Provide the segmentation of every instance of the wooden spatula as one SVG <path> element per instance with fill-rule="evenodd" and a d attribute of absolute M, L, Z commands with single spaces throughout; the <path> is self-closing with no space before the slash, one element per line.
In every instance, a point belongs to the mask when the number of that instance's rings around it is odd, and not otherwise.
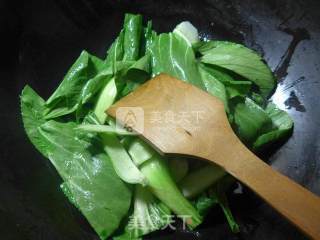
<path fill-rule="evenodd" d="M 228 122 L 223 103 L 217 98 L 191 85 L 167 75 L 161 74 L 141 86 L 133 92 L 116 103 L 107 110 L 108 114 L 116 118 L 121 124 L 129 126 L 155 147 L 161 154 L 180 154 L 208 160 L 220 166 L 233 176 L 249 187 L 274 208 L 313 239 L 320 239 L 320 198 L 273 169 L 261 160 L 245 147 L 234 133 Z M 129 114 L 124 114 L 127 110 Z"/>

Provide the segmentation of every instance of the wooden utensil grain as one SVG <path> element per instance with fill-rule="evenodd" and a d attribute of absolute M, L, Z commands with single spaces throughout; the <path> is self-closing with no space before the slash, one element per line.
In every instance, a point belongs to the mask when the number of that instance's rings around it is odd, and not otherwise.
<path fill-rule="evenodd" d="M 125 114 L 116 114 L 123 107 L 136 107 L 143 110 L 143 118 L 136 117 L 136 121 L 143 121 L 144 128 L 140 124 L 129 125 L 162 154 L 175 154 L 191 156 L 210 161 L 220 166 L 233 176 L 250 188 L 285 217 L 313 239 L 320 239 L 320 198 L 309 191 L 273 169 L 247 149 L 234 133 L 228 121 L 223 104 L 219 99 L 187 83 L 164 74 L 160 74 L 141 86 L 133 92 L 116 103 L 107 110 L 108 114 L 124 125 L 126 124 Z M 171 116 L 168 120 L 167 116 Z"/>

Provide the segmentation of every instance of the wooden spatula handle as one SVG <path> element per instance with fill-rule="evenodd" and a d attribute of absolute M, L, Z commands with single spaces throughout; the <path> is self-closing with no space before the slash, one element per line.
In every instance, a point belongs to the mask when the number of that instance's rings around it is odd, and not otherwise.
<path fill-rule="evenodd" d="M 240 147 L 237 151 L 229 151 L 230 154 L 222 155 L 224 165 L 223 167 L 232 175 L 246 185 L 255 192 L 268 203 L 277 210 L 285 217 L 313 239 L 320 239 L 320 198 L 280 173 L 274 170 L 269 166 L 244 147 Z"/>

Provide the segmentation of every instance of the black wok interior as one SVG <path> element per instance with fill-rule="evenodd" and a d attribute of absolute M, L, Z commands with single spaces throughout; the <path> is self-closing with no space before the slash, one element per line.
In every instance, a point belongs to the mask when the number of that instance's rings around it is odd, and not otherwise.
<path fill-rule="evenodd" d="M 145 19 L 152 19 L 155 29 L 159 32 L 171 31 L 176 24 L 184 20 L 189 20 L 199 29 L 201 38 L 229 40 L 242 43 L 262 54 L 277 76 L 280 83 L 273 99 L 282 109 L 286 109 L 295 121 L 293 136 L 281 146 L 275 146 L 263 154 L 264 159 L 277 169 L 320 196 L 320 109 L 319 105 L 320 91 L 320 2 L 316 0 L 238 0 L 156 1 L 120 0 L 116 1 L 98 0 L 32 0 L 28 1 L 2 0 L 0 4 L 0 39 L 1 43 L 0 86 L 1 145 L 0 162 L 0 239 L 7 240 L 22 239 L 31 240 L 99 239 L 86 221 L 68 201 L 59 188 L 60 178 L 50 162 L 41 156 L 28 140 L 23 130 L 19 106 L 19 95 L 24 85 L 29 84 L 44 97 L 48 97 L 61 80 L 82 49 L 104 58 L 107 48 L 117 35 L 122 24 L 124 13 L 129 12 L 143 14 Z M 152 234 L 144 239 L 216 239 L 278 240 L 283 239 L 300 240 L 306 237 L 248 190 L 244 187 L 243 194 L 230 194 L 230 204 L 241 226 L 241 233 L 236 235 L 231 233 L 220 209 L 213 209 L 202 225 L 196 231 L 166 231 Z"/>

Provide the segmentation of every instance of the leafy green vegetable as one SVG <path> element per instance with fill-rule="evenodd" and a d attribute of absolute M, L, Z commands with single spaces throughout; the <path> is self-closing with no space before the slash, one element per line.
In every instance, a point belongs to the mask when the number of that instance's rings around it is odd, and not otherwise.
<path fill-rule="evenodd" d="M 116 39 L 112 44 L 108 50 L 107 52 L 107 56 L 105 60 L 105 64 L 108 66 L 112 66 L 112 70 L 115 74 L 116 72 L 116 64 L 117 62 L 122 60 L 123 59 L 124 49 L 123 42 L 124 34 L 123 30 L 121 30 L 118 37 Z"/>
<path fill-rule="evenodd" d="M 149 55 L 149 53 L 150 47 L 153 41 L 153 37 L 156 33 L 152 30 L 152 21 L 148 21 L 147 24 L 147 25 L 143 30 L 143 37 L 141 43 L 142 41 L 140 52 L 142 56 L 145 55 Z"/>
<path fill-rule="evenodd" d="M 129 72 L 135 70 L 140 71 L 138 72 L 142 74 L 146 73 L 150 73 L 151 71 L 150 61 L 150 57 L 149 55 L 145 55 L 139 59 L 129 68 L 127 72 Z"/>
<path fill-rule="evenodd" d="M 230 208 L 228 202 L 227 198 L 225 194 L 225 192 L 219 192 L 217 195 L 218 200 L 219 204 L 221 207 L 227 219 L 229 225 L 231 229 L 234 233 L 238 233 L 240 231 L 240 227 L 239 226 L 235 220 L 233 216 Z"/>
<path fill-rule="evenodd" d="M 266 101 L 265 100 L 262 96 L 254 92 L 252 92 L 250 97 L 254 102 L 260 106 L 260 107 L 265 108 Z"/>
<path fill-rule="evenodd" d="M 23 122 L 24 128 L 29 138 L 32 143 L 37 149 L 40 152 L 46 157 L 48 157 L 46 150 L 47 147 L 42 137 L 39 132 L 39 126 L 45 123 L 44 117 L 44 113 L 46 110 L 45 106 L 45 102 L 32 88 L 27 85 L 22 91 L 20 99 L 21 101 L 21 111 Z"/>
<path fill-rule="evenodd" d="M 252 84 L 250 81 L 236 80 L 225 71 L 222 69 L 212 65 L 207 65 L 201 64 L 200 66 L 207 72 L 209 73 L 212 78 L 214 78 L 220 82 L 222 82 L 217 84 L 223 84 L 224 88 L 225 86 L 226 95 L 225 99 L 229 100 L 236 97 L 245 97 L 249 92 L 251 88 Z M 214 87 L 212 86 L 210 85 L 210 87 Z"/>
<path fill-rule="evenodd" d="M 102 239 L 107 237 L 118 228 L 119 223 L 126 214 L 130 205 L 131 193 L 127 186 L 120 180 L 114 171 L 109 158 L 104 154 L 99 153 L 99 151 L 91 150 L 95 148 L 94 143 L 89 136 L 78 130 L 74 129 L 78 126 L 74 123 L 61 123 L 53 120 L 45 122 L 43 119 L 44 102 L 30 87 L 26 87 L 23 91 L 21 97 L 21 106 L 23 121 L 28 137 L 41 153 L 48 158 L 55 167 L 62 178 L 64 182 L 62 186 L 66 194 L 71 201 L 83 214 Z"/>
<path fill-rule="evenodd" d="M 226 82 L 225 84 L 229 98 L 233 98 L 238 96 L 243 97 L 244 97 L 248 94 L 250 89 L 252 85 L 251 82 L 247 81 L 228 81 L 230 82 Z"/>
<path fill-rule="evenodd" d="M 207 196 L 207 194 L 206 193 L 202 193 L 194 202 L 194 204 L 200 215 L 205 217 L 208 213 L 211 208 L 217 204 L 218 204 L 218 200 L 215 196 L 211 195 Z"/>
<path fill-rule="evenodd" d="M 124 22 L 124 37 L 123 41 L 124 51 L 124 56 L 123 60 L 137 60 L 139 56 L 140 46 L 140 41 L 142 33 L 142 16 L 140 15 L 126 14 Z"/>
<path fill-rule="evenodd" d="M 201 194 L 194 202 L 194 204 L 197 209 L 202 216 L 205 216 L 212 207 L 218 204 L 221 208 L 222 209 L 230 227 L 233 232 L 236 233 L 240 231 L 240 228 L 233 216 L 230 209 L 226 194 L 225 193 L 230 186 L 234 183 L 234 179 L 230 176 L 228 175 L 224 177 L 220 180 L 220 181 L 214 184 L 208 191 Z"/>
<path fill-rule="evenodd" d="M 90 84 L 87 80 L 94 78 L 98 72 L 102 70 L 105 66 L 103 61 L 91 55 L 84 50 L 79 57 L 69 70 L 68 72 L 59 86 L 46 102 L 46 106 L 48 110 L 46 114 L 46 119 L 50 119 L 69 114 L 77 110 L 78 107 L 88 101 L 89 98 L 94 95 L 99 88 L 92 86 L 98 84 L 97 81 L 92 80 Z M 104 78 L 108 78 L 109 72 L 100 73 L 99 80 L 103 83 Z M 91 93 L 89 94 L 86 90 L 89 86 Z"/>
<path fill-rule="evenodd" d="M 237 104 L 235 108 L 234 115 L 235 121 L 237 128 L 238 135 L 245 141 L 251 144 L 259 135 L 263 133 L 270 128 L 272 123 L 270 118 L 266 112 L 262 108 L 256 104 L 250 99 L 246 98 L 245 102 Z"/>
<path fill-rule="evenodd" d="M 200 65 L 199 70 L 202 80 L 205 86 L 207 92 L 208 92 L 214 96 L 218 97 L 224 104 L 226 111 L 229 112 L 228 101 L 227 92 L 224 84 L 218 80 L 217 79 L 214 75 L 210 74 L 205 68 Z"/>
<path fill-rule="evenodd" d="M 85 85 L 84 86 L 81 92 L 81 103 L 82 105 L 88 102 L 97 92 L 109 82 L 112 76 L 112 69 L 109 67 L 105 68 L 107 69 L 102 70 L 93 78 L 89 79 Z"/>
<path fill-rule="evenodd" d="M 263 62 L 260 56 L 253 51 L 247 48 L 242 45 L 229 42 L 221 41 L 211 41 L 206 43 L 201 47 L 197 49 L 203 55 L 200 60 L 205 63 L 212 64 L 233 71 L 238 74 L 250 80 L 256 84 L 259 88 L 261 93 L 264 97 L 268 97 L 274 89 L 276 84 L 275 79 L 271 71 L 267 65 Z"/>
<path fill-rule="evenodd" d="M 126 72 L 124 72 L 120 79 L 126 81 L 126 84 L 124 88 L 121 93 L 121 97 L 125 96 L 126 95 L 137 88 L 140 85 L 150 78 L 151 74 L 150 57 L 149 55 L 146 55 L 141 58 L 135 62 L 128 68 Z"/>
<path fill-rule="evenodd" d="M 189 165 L 187 159 L 183 157 L 176 157 L 174 158 L 170 158 L 168 162 L 168 166 L 172 177 L 175 181 L 175 182 L 179 183 L 187 174 L 189 169 Z"/>
<path fill-rule="evenodd" d="M 272 120 L 273 128 L 272 130 L 258 137 L 258 139 L 254 142 L 253 147 L 256 151 L 268 145 L 277 141 L 285 138 L 289 136 L 293 127 L 293 122 L 289 115 L 284 111 L 277 108 L 275 104 L 271 103 L 269 103 L 266 109 L 266 112 L 271 119 Z"/>
<path fill-rule="evenodd" d="M 198 70 L 197 63 L 192 47 L 188 45 L 188 43 L 178 35 L 171 33 L 164 33 L 157 36 L 154 41 L 151 48 L 152 70 L 153 75 L 156 75 L 160 73 L 166 73 L 179 79 L 183 80 L 192 84 L 200 88 L 204 89 L 204 85 L 202 81 Z"/>

